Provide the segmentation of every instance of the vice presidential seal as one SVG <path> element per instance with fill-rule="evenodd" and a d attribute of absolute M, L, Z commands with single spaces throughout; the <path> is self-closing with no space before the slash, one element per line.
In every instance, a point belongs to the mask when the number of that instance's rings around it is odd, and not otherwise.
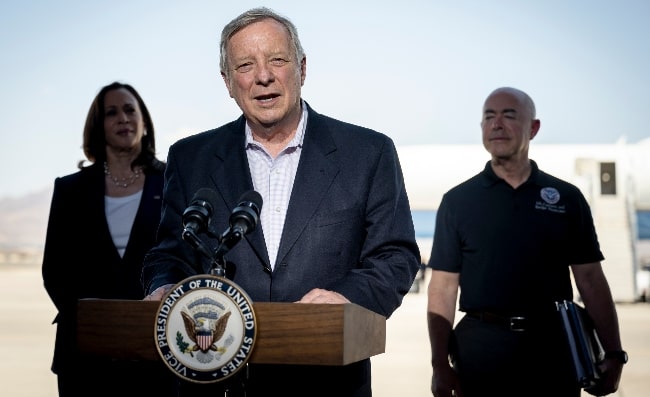
<path fill-rule="evenodd" d="M 160 355 L 165 363 L 177 376 L 193 382 L 202 383 L 213 383 L 229 378 L 245 366 L 252 352 L 256 338 L 256 320 L 252 302 L 242 288 L 226 278 L 208 275 L 201 275 L 185 279 L 174 287 L 161 302 L 157 312 L 155 327 L 155 342 Z"/>

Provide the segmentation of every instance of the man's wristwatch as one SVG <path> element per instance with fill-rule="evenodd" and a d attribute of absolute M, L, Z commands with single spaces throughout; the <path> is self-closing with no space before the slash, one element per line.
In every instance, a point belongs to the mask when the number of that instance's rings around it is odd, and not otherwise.
<path fill-rule="evenodd" d="M 615 350 L 613 351 L 609 351 L 605 352 L 604 357 L 606 359 L 616 359 L 620 361 L 620 362 L 624 364 L 628 362 L 628 355 L 626 351 L 622 350 Z"/>

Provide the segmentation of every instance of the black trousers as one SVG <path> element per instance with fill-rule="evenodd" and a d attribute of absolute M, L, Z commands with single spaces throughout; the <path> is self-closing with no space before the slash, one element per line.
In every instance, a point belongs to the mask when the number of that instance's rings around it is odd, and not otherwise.
<path fill-rule="evenodd" d="M 170 371 L 163 362 L 155 361 L 132 361 L 110 360 L 96 360 L 88 359 L 79 361 L 74 367 L 68 367 L 57 374 L 59 397 L 89 397 L 145 396 L 168 397 L 179 397 L 179 378 Z"/>
<path fill-rule="evenodd" d="M 314 366 L 249 364 L 232 377 L 220 382 L 204 384 L 182 381 L 180 387 L 180 397 L 186 397 L 204 395 L 215 397 L 266 397 L 271 396 L 294 397 L 372 397 L 370 359 L 343 366 Z"/>
<path fill-rule="evenodd" d="M 580 397 L 580 389 L 576 381 L 570 355 L 561 326 L 553 319 L 545 324 L 540 322 L 523 331 L 514 331 L 503 325 L 486 322 L 466 315 L 455 327 L 450 348 L 452 361 L 460 379 L 462 389 L 465 397 L 487 396 L 570 397 Z"/>

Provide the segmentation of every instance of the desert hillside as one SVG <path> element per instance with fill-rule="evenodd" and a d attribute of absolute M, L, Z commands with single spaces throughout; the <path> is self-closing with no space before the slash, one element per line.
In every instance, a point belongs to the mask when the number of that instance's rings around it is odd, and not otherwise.
<path fill-rule="evenodd" d="M 0 251 L 31 250 L 42 250 L 44 243 L 52 191 L 50 186 L 38 191 L 19 197 L 12 197 L 0 198 Z"/>

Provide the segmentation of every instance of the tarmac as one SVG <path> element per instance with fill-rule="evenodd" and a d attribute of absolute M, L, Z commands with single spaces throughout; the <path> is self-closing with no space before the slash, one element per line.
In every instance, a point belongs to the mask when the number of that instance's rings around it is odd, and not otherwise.
<path fill-rule="evenodd" d="M 51 324 L 56 311 L 43 287 L 39 264 L 0 265 L 0 358 L 0 395 L 7 397 L 57 397 L 56 376 L 50 372 L 55 326 Z M 386 322 L 386 345 L 384 353 L 372 357 L 373 397 L 393 397 L 399 395 L 413 397 L 431 397 L 430 384 L 431 379 L 430 354 L 426 322 L 426 283 L 429 278 L 425 276 L 418 291 L 414 290 L 405 297 L 402 305 Z M 618 303 L 617 307 L 624 348 L 628 351 L 630 361 L 624 368 L 619 390 L 609 396 L 618 397 L 646 397 L 650 395 L 650 303 Z"/>

